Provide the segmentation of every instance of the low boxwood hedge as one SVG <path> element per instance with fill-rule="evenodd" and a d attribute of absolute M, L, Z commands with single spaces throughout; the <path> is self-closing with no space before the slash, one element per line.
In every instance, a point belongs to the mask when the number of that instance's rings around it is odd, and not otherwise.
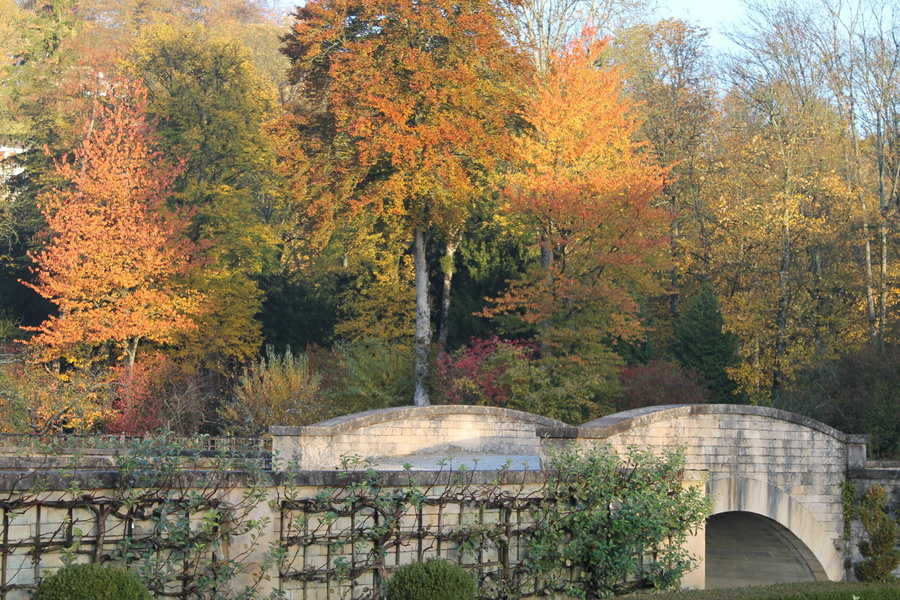
<path fill-rule="evenodd" d="M 133 573 L 110 566 L 105 567 L 94 564 L 79 564 L 65 566 L 43 580 L 32 595 L 32 600 L 153 600 L 147 589 Z"/>

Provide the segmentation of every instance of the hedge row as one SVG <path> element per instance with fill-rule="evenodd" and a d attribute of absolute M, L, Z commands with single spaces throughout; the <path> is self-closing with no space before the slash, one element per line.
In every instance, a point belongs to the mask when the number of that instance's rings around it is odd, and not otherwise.
<path fill-rule="evenodd" d="M 699 591 L 685 591 L 654 595 L 654 600 L 853 600 L 854 596 L 862 600 L 900 600 L 900 583 L 821 582 L 823 583 L 792 583 L 767 586 L 707 590 Z"/>

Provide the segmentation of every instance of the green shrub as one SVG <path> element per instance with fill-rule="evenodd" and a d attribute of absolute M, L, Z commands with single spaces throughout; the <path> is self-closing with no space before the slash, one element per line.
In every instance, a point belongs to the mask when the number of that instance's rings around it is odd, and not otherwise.
<path fill-rule="evenodd" d="M 340 361 L 336 376 L 336 385 L 328 391 L 328 398 L 347 413 L 405 405 L 412 398 L 414 389 L 413 349 L 411 343 L 384 341 L 374 337 L 340 342 L 334 346 Z"/>
<path fill-rule="evenodd" d="M 710 509 L 710 501 L 702 495 L 697 486 L 685 486 L 682 479 L 685 458 L 677 452 L 666 452 L 658 456 L 635 447 L 621 457 L 609 446 L 597 445 L 583 451 L 574 446 L 552 456 L 546 491 L 549 501 L 536 510 L 537 523 L 529 541 L 529 555 L 523 567 L 544 581 L 551 592 L 563 592 L 579 598 L 601 598 L 651 587 L 658 590 L 677 588 L 683 576 L 695 566 L 696 560 L 684 548 L 688 532 L 703 523 Z"/>
<path fill-rule="evenodd" d="M 135 574 L 121 569 L 90 564 L 66 566 L 42 581 L 33 595 L 31 600 L 153 600 L 150 594 Z"/>
<path fill-rule="evenodd" d="M 283 354 L 277 353 L 272 345 L 266 345 L 266 354 L 250 372 L 241 376 L 235 389 L 235 398 L 223 406 L 220 413 L 227 423 L 226 429 L 231 435 L 256 436 L 266 431 L 270 425 L 303 426 L 328 418 L 328 405 L 322 400 L 321 375 L 311 372 L 306 354 L 294 355 L 288 347 Z"/>
<path fill-rule="evenodd" d="M 412 563 L 399 568 L 386 584 L 385 596 L 386 600 L 474 600 L 477 592 L 475 580 L 458 565 L 436 558 L 423 562 Z"/>
<path fill-rule="evenodd" d="M 900 565 L 900 553 L 896 549 L 900 536 L 900 529 L 897 522 L 887 514 L 886 488 L 876 484 L 861 496 L 858 513 L 868 540 L 861 542 L 858 547 L 864 560 L 854 566 L 856 577 L 861 581 L 870 581 L 881 582 L 893 580 L 891 572 Z"/>

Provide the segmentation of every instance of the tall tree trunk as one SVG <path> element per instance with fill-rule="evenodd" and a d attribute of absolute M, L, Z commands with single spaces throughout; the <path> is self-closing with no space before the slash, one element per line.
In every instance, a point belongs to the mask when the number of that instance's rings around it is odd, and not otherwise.
<path fill-rule="evenodd" d="M 787 348 L 787 332 L 790 286 L 790 272 L 792 260 L 792 252 L 790 236 L 790 208 L 786 207 L 783 215 L 782 250 L 781 263 L 779 269 L 779 292 L 776 342 L 772 381 L 773 392 L 777 393 L 782 384 L 784 372 L 783 366 Z"/>
<path fill-rule="evenodd" d="M 455 254 L 459 247 L 461 238 L 460 232 L 454 232 L 446 243 L 443 270 L 443 283 L 439 333 L 438 340 L 441 349 L 446 349 L 449 333 L 449 328 L 450 322 L 449 317 L 452 282 L 455 265 Z"/>
<path fill-rule="evenodd" d="M 679 272 L 681 260 L 680 227 L 679 221 L 677 216 L 673 216 L 671 223 L 671 233 L 670 248 L 673 265 L 670 274 L 670 283 L 671 287 L 670 298 L 670 315 L 674 318 L 678 316 L 680 307 L 680 274 Z M 671 206 L 675 205 L 674 198 Z"/>
<path fill-rule="evenodd" d="M 130 383 L 133 373 L 134 365 L 136 361 L 136 355 L 141 336 L 137 335 L 130 340 L 128 342 L 126 349 L 126 359 L 127 378 Z"/>
<path fill-rule="evenodd" d="M 550 238 L 549 231 L 545 231 L 542 235 L 540 243 L 541 259 L 541 266 L 543 269 L 548 271 L 547 278 L 549 279 L 553 277 L 549 274 L 549 269 L 553 266 L 554 256 L 554 252 L 553 243 Z"/>
<path fill-rule="evenodd" d="M 868 217 L 864 215 L 863 227 L 863 234 L 865 238 L 864 248 L 865 258 L 866 282 L 867 317 L 870 341 L 874 344 L 878 339 L 877 329 L 877 319 L 875 305 L 874 282 L 872 258 L 872 246 L 870 237 Z M 862 193 L 860 193 L 860 198 L 864 214 L 866 209 Z"/>
<path fill-rule="evenodd" d="M 888 228 L 886 211 L 884 211 L 880 217 L 879 232 L 881 251 L 880 262 L 880 300 L 878 326 L 878 337 L 879 343 L 883 343 L 887 324 L 887 306 L 888 300 L 887 295 L 888 265 Z"/>
<path fill-rule="evenodd" d="M 883 124 L 883 110 L 876 110 L 876 132 L 878 180 L 879 206 L 879 233 L 880 255 L 880 303 L 878 317 L 878 343 L 883 342 L 885 332 L 887 316 L 887 307 L 888 242 L 887 219 L 888 210 L 885 185 L 886 170 L 885 159 L 885 136 Z"/>
<path fill-rule="evenodd" d="M 426 384 L 428 375 L 428 360 L 431 341 L 431 320 L 428 289 L 428 277 L 425 252 L 426 248 L 423 228 L 419 226 L 414 229 L 414 259 L 416 298 L 415 355 L 415 383 L 414 406 L 426 406 L 430 405 L 429 395 Z"/>

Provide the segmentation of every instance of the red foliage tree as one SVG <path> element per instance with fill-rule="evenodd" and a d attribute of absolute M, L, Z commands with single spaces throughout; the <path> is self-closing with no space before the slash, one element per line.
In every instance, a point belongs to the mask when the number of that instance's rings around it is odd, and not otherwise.
<path fill-rule="evenodd" d="M 188 369 L 182 364 L 176 363 L 169 355 L 153 352 L 143 354 L 141 361 L 130 368 L 121 364 L 115 371 L 117 378 L 115 382 L 118 394 L 114 407 L 118 411 L 106 427 L 108 432 L 138 435 L 163 429 L 186 435 L 196 434 L 214 415 L 209 408 L 213 385 L 211 381 L 199 373 Z"/>
<path fill-rule="evenodd" d="M 658 405 L 679 404 L 705 404 L 710 402 L 712 393 L 708 386 L 704 384 L 698 371 L 681 369 L 677 364 L 661 360 L 654 360 L 647 364 L 628 365 L 620 369 L 619 382 L 622 388 L 622 392 L 615 402 L 619 411 Z"/>
<path fill-rule="evenodd" d="M 185 313 L 195 307 L 199 296 L 179 283 L 179 277 L 191 269 L 196 249 L 184 236 L 188 220 L 166 207 L 170 187 L 180 168 L 165 162 L 155 147 L 154 131 L 145 116 L 147 93 L 142 83 L 121 79 L 112 82 L 95 101 L 96 119 L 82 146 L 56 164 L 56 174 L 65 184 L 41 196 L 41 208 L 48 225 L 48 241 L 43 250 L 30 255 L 35 262 L 33 282 L 24 283 L 57 305 L 60 312 L 32 330 L 38 334 L 27 342 L 40 349 L 43 359 L 65 358 L 75 363 L 84 356 L 77 349 L 110 346 L 133 367 L 139 342 L 144 339 L 165 343 L 173 333 L 194 326 Z"/>
<path fill-rule="evenodd" d="M 469 404 L 508 407 L 515 407 L 521 399 L 515 397 L 518 387 L 525 387 L 517 378 L 527 374 L 529 364 L 534 363 L 537 353 L 536 344 L 519 340 L 503 340 L 493 336 L 489 339 L 472 339 L 470 347 L 463 348 L 451 354 L 443 353 L 438 356 L 436 362 L 436 376 L 442 401 L 449 404 Z"/>

